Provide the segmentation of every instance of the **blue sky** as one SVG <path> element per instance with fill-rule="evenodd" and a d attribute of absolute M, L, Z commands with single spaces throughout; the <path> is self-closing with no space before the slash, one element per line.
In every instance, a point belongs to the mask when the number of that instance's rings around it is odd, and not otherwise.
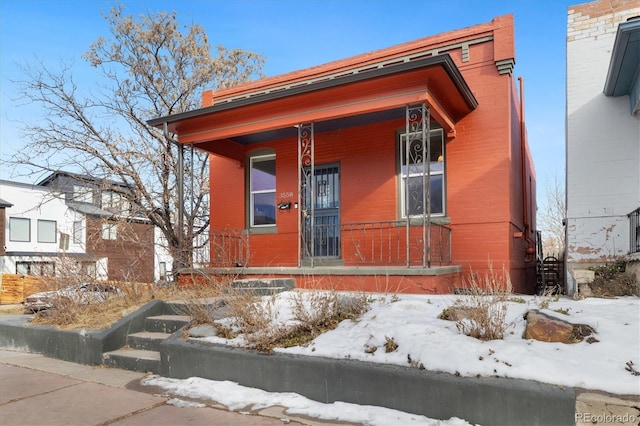
<path fill-rule="evenodd" d="M 255 51 L 266 56 L 265 74 L 271 76 L 390 46 L 419 38 L 490 21 L 493 17 L 514 13 L 516 36 L 516 64 L 513 75 L 523 77 L 525 84 L 525 110 L 529 138 L 538 176 L 538 204 L 543 203 L 545 186 L 556 177 L 564 179 L 565 95 L 565 59 L 567 7 L 580 1 L 554 0 L 439 0 L 405 1 L 389 0 L 162 0 L 121 0 L 127 12 L 136 15 L 152 11 L 177 11 L 180 24 L 197 23 L 206 29 L 210 44 Z M 5 158 L 20 148 L 20 121 L 38 119 L 38 110 L 18 99 L 13 80 L 21 78 L 15 63 L 23 64 L 37 60 L 56 70 L 61 61 L 73 64 L 73 75 L 79 85 L 92 85 L 92 70 L 80 57 L 97 37 L 110 37 L 108 26 L 101 12 L 108 10 L 115 2 L 104 0 L 0 0 L 0 157 Z M 12 179 L 11 171 L 1 168 L 0 179 Z M 23 177 L 16 180 L 30 181 Z"/>

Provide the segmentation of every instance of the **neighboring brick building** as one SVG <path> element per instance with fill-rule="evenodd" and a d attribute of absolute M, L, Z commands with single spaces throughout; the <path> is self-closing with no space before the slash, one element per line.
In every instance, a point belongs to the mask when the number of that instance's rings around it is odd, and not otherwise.
<path fill-rule="evenodd" d="M 65 172 L 56 172 L 36 185 L 0 180 L 0 209 L 1 273 L 54 277 L 71 276 L 83 281 L 93 279 L 106 280 L 154 282 L 154 250 L 154 226 L 142 218 L 136 218 L 114 189 L 113 183 L 106 185 L 94 179 Z"/>
<path fill-rule="evenodd" d="M 567 291 L 572 294 L 577 290 L 573 270 L 623 259 L 640 260 L 640 229 L 638 219 L 640 212 L 640 5 L 637 0 L 599 0 L 569 7 L 567 31 L 567 128 L 566 151 L 567 158 L 566 177 L 566 241 Z"/>
<path fill-rule="evenodd" d="M 85 251 L 98 259 L 103 259 L 92 266 L 98 270 L 103 269 L 108 279 L 120 281 L 154 282 L 154 226 L 146 219 L 137 216 L 122 193 L 125 189 L 122 184 L 67 172 L 55 172 L 40 181 L 38 185 L 50 188 L 63 194 L 66 205 L 85 216 L 84 231 Z M 85 268 L 92 269 L 88 263 Z"/>
<path fill-rule="evenodd" d="M 148 123 L 175 133 L 180 142 L 211 152 L 211 273 L 229 273 L 250 276 L 294 277 L 298 286 L 314 286 L 373 291 L 398 291 L 422 293 L 448 292 L 460 287 L 472 273 L 483 275 L 490 262 L 500 274 L 503 268 L 509 273 L 516 291 L 533 292 L 535 288 L 535 175 L 526 136 L 522 105 L 513 73 L 515 58 L 513 17 L 509 14 L 483 24 L 425 38 L 346 59 L 214 92 L 204 92 L 202 109 L 152 120 Z"/>

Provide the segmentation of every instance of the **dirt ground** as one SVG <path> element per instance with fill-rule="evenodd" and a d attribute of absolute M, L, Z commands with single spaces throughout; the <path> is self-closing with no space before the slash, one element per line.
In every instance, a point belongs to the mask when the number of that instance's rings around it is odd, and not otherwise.
<path fill-rule="evenodd" d="M 593 282 L 589 284 L 593 296 L 600 297 L 632 296 L 630 295 L 640 296 L 640 290 L 637 286 L 635 279 L 630 276 L 620 272 L 610 275 L 596 276 Z"/>

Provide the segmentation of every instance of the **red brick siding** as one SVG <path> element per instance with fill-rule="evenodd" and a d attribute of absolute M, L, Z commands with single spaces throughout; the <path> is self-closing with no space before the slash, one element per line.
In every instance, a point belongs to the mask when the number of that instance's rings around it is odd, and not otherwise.
<path fill-rule="evenodd" d="M 526 241 L 514 238 L 514 232 L 523 230 L 520 123 L 518 98 L 514 78 L 510 74 L 499 75 L 494 61 L 515 58 L 512 16 L 496 18 L 492 24 L 478 26 L 477 35 L 493 33 L 493 41 L 470 46 L 469 62 L 464 62 L 458 49 L 449 52 L 478 101 L 478 108 L 456 123 L 456 137 L 446 141 L 447 198 L 446 214 L 451 219 L 453 264 L 463 265 L 465 276 L 473 270 L 482 274 L 491 263 L 497 272 L 506 267 L 518 291 L 532 291 L 534 282 L 531 272 L 533 264 L 524 264 Z M 396 220 L 398 216 L 397 150 L 396 131 L 406 125 L 403 119 L 315 134 L 315 164 L 339 163 L 341 176 L 341 223 Z M 212 228 L 246 227 L 246 174 L 241 161 L 213 158 L 211 172 Z M 277 233 L 250 236 L 251 266 L 296 266 L 298 259 L 297 209 L 277 213 Z M 251 145 L 251 149 L 270 148 L 276 151 L 277 196 L 293 192 L 293 198 L 281 201 L 297 201 L 298 184 L 297 155 L 297 140 L 293 138 L 259 145 Z M 424 287 L 423 291 L 448 291 L 451 286 L 439 278 L 392 278 L 392 287 L 411 281 L 406 288 Z M 525 144 L 527 161 L 527 179 L 531 178 L 530 209 L 528 217 L 531 229 L 535 230 L 535 181 L 530 154 Z M 368 278 L 331 277 L 332 282 L 352 288 L 358 285 L 358 279 L 367 281 L 370 289 L 372 280 Z M 432 38 L 434 43 L 452 42 L 453 34 L 470 37 L 475 27 Z M 354 251 L 343 241 L 345 264 L 349 264 Z M 205 97 L 205 104 L 214 102 L 215 92 L 211 98 Z M 268 81 L 255 83 L 256 86 L 273 84 Z M 292 74 L 291 78 L 304 75 L 305 71 Z M 247 150 L 239 157 L 251 154 Z M 291 108 L 300 108 L 292 103 Z"/>
<path fill-rule="evenodd" d="M 138 282 L 153 282 L 154 276 L 154 230 L 152 225 L 136 223 L 126 223 L 122 222 L 118 224 L 117 240 L 103 240 L 101 233 L 103 219 L 87 217 L 87 252 L 95 257 L 108 257 L 108 279 L 112 280 Z"/>

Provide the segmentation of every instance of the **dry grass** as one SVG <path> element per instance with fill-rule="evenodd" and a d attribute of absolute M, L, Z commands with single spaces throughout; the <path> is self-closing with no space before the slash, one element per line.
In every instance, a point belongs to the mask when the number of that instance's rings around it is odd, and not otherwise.
<path fill-rule="evenodd" d="M 33 324 L 52 325 L 64 329 L 105 329 L 125 316 L 153 300 L 196 300 L 201 298 L 218 296 L 220 292 L 219 287 L 202 286 L 194 287 L 163 286 L 134 283 L 117 283 L 118 287 L 126 293 L 124 297 L 115 296 L 107 298 L 104 302 L 83 304 L 66 298 L 59 298 L 54 301 L 53 308 L 38 312 L 32 321 Z M 185 314 L 194 316 L 192 312 L 185 312 Z M 195 302 L 192 306 L 198 306 Z"/>
<path fill-rule="evenodd" d="M 250 293 L 237 292 L 226 299 L 230 317 L 232 317 L 234 325 L 244 337 L 248 345 L 259 351 L 270 353 L 276 347 L 286 347 L 306 344 L 322 333 L 335 328 L 342 321 L 346 319 L 355 320 L 367 310 L 367 303 L 364 296 L 343 296 L 334 291 L 312 291 L 295 291 L 292 296 L 293 312 L 293 320 L 286 325 L 278 321 L 279 311 L 276 305 L 277 299 L 276 295 L 259 297 L 255 296 Z"/>
<path fill-rule="evenodd" d="M 502 274 L 497 274 L 490 265 L 489 270 L 482 279 L 478 279 L 478 275 L 472 272 L 470 278 L 466 280 L 465 295 L 457 300 L 452 307 L 445 310 L 450 316 L 450 310 L 454 309 L 464 314 L 455 319 L 458 330 L 468 336 L 483 340 L 489 340 L 502 339 L 506 330 L 512 325 L 506 322 L 507 308 L 507 303 L 512 294 L 512 286 L 508 273 L 503 269 Z"/>

